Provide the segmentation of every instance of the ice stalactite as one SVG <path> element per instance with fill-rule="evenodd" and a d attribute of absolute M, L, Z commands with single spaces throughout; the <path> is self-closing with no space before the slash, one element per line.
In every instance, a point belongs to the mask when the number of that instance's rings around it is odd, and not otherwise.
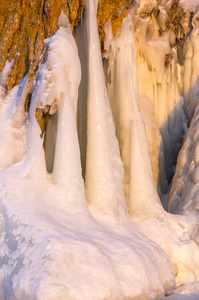
<path fill-rule="evenodd" d="M 135 9 L 133 6 L 128 12 L 123 22 L 120 35 L 113 39 L 111 25 L 110 21 L 106 26 L 105 33 L 105 44 L 106 56 L 108 56 L 108 62 L 105 62 L 105 69 L 107 67 L 107 81 L 108 89 L 116 126 L 116 130 L 119 142 L 121 154 L 125 170 L 124 189 L 129 211 L 131 215 L 142 214 L 154 210 L 154 206 L 161 207 L 160 201 L 155 186 L 152 173 L 150 156 L 147 138 L 144 124 L 139 105 L 139 96 L 135 53 L 134 38 L 132 28 L 132 19 Z"/>
<path fill-rule="evenodd" d="M 124 173 L 122 163 L 120 158 L 118 142 L 115 134 L 115 130 L 104 78 L 99 39 L 97 21 L 96 15 L 97 11 L 97 1 L 87 1 L 85 5 L 85 24 L 84 35 L 86 31 L 85 41 L 88 43 L 85 47 L 88 52 L 87 57 L 87 68 L 83 71 L 87 73 L 88 80 L 85 89 L 87 89 L 87 134 L 86 157 L 86 167 L 85 178 L 86 194 L 88 202 L 97 209 L 107 214 L 112 213 L 117 217 L 118 217 L 126 211 L 126 205 L 123 190 L 123 177 Z"/>

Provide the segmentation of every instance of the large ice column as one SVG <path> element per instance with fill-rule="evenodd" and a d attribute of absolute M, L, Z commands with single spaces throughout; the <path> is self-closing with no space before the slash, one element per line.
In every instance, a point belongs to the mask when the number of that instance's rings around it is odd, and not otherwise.
<path fill-rule="evenodd" d="M 120 158 L 118 142 L 115 134 L 115 130 L 105 84 L 98 30 L 96 14 L 97 14 L 97 1 L 90 0 L 85 3 L 85 18 L 83 21 L 83 26 L 80 31 L 84 30 L 86 45 L 81 45 L 81 51 L 88 51 L 88 55 L 83 58 L 88 57 L 87 66 L 83 71 L 83 78 L 86 71 L 87 73 L 87 81 L 85 84 L 85 89 L 87 89 L 87 127 L 86 172 L 85 176 L 86 194 L 88 202 L 97 209 L 107 214 L 113 214 L 118 218 L 126 209 L 126 205 L 123 190 L 123 175 L 124 173 L 122 163 Z"/>
<path fill-rule="evenodd" d="M 129 194 L 129 210 L 132 215 L 148 215 L 155 213 L 156 210 L 160 212 L 162 209 L 155 185 L 152 172 L 151 164 L 151 160 L 147 138 L 144 123 L 140 112 L 137 116 L 132 119 L 131 124 L 131 136 L 130 140 L 131 144 L 130 161 L 130 180 L 129 185 L 130 189 Z"/>
<path fill-rule="evenodd" d="M 132 19 L 135 7 L 128 10 L 128 12 L 123 22 L 122 28 L 119 36 L 115 38 L 112 35 L 112 30 L 110 21 L 106 26 L 105 49 L 108 56 L 107 68 L 108 72 L 107 79 L 108 88 L 116 126 L 116 130 L 119 142 L 121 154 L 125 170 L 125 177 L 124 182 L 125 194 L 129 210 L 131 214 L 144 214 L 153 210 L 155 206 L 161 208 L 160 203 L 155 186 L 152 173 L 151 163 L 148 143 L 144 124 L 140 110 L 136 63 L 135 54 L 134 37 L 132 29 Z"/>

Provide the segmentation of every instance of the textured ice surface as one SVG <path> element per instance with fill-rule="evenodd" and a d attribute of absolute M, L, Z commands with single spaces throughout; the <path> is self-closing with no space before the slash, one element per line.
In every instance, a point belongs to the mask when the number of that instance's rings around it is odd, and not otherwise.
<path fill-rule="evenodd" d="M 198 167 L 199 159 L 199 133 L 198 129 L 199 115 L 199 107 L 198 105 L 195 111 L 194 116 L 187 134 L 182 148 L 179 154 L 177 164 L 176 173 L 174 177 L 171 191 L 170 196 L 169 208 L 172 213 L 192 213 L 190 212 L 198 213 L 199 209 L 199 201 L 198 197 L 199 189 L 199 171 Z"/>

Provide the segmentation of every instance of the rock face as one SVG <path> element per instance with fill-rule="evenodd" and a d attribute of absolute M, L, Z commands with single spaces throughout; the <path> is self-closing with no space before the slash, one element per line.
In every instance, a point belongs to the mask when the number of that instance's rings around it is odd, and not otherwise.
<path fill-rule="evenodd" d="M 63 9 L 69 17 L 72 29 L 78 24 L 81 19 L 84 4 L 84 0 L 65 1 L 59 0 L 60 1 L 52 0 L 37 0 L 33 1 L 25 0 L 20 0 L 10 1 L 2 0 L 0 4 L 0 46 L 1 50 L 0 57 L 0 73 L 5 65 L 6 60 L 13 61 L 13 65 L 6 83 L 6 88 L 10 89 L 14 86 L 19 84 L 25 75 L 29 73 L 31 79 L 38 67 L 39 60 L 43 50 L 43 40 L 53 35 L 58 28 L 58 19 Z"/>
<path fill-rule="evenodd" d="M 109 0 L 109 1 L 104 0 L 100 0 L 98 4 L 98 11 L 97 15 L 99 32 L 100 38 L 100 42 L 103 43 L 104 39 L 104 25 L 110 20 L 111 20 L 112 26 L 112 31 L 114 36 L 117 36 L 120 32 L 123 20 L 126 14 L 129 7 L 135 2 L 137 1 L 133 0 L 117 0 L 113 1 Z"/>

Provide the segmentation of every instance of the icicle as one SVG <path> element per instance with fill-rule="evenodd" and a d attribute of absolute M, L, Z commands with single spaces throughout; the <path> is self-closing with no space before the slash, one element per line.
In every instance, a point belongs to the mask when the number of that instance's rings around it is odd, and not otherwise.
<path fill-rule="evenodd" d="M 132 215 L 146 215 L 150 214 L 153 215 L 155 208 L 159 209 L 161 212 L 161 206 L 160 201 L 158 196 L 153 178 L 148 141 L 147 141 L 145 128 L 141 114 L 137 113 L 137 117 L 132 119 L 131 128 L 131 147 L 130 174 L 130 183 L 129 206 L 129 210 Z"/>
<path fill-rule="evenodd" d="M 81 174 L 80 155 L 77 135 L 76 126 L 76 119 L 75 110 L 69 94 L 65 89 L 65 94 L 62 93 L 60 98 L 58 101 L 58 116 L 57 133 L 55 154 L 54 163 L 53 174 L 53 178 L 54 182 L 62 186 L 70 183 L 70 186 L 74 182 L 81 179 Z"/>

